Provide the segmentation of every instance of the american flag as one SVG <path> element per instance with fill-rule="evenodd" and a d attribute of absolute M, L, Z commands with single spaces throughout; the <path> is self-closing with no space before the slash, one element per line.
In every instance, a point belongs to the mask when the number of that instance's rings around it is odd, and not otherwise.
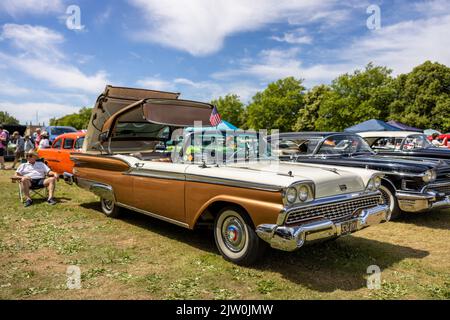
<path fill-rule="evenodd" d="M 214 107 L 211 114 L 210 118 L 210 122 L 212 126 L 218 126 L 221 122 L 222 121 L 219 113 L 216 107 Z"/>

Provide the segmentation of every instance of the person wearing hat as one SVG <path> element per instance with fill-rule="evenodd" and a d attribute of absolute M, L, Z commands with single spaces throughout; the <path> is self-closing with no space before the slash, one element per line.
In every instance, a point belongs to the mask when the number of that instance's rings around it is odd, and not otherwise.
<path fill-rule="evenodd" d="M 38 148 L 41 149 L 45 149 L 50 148 L 49 135 L 46 131 L 42 132 Z"/>
<path fill-rule="evenodd" d="M 25 203 L 25 207 L 32 206 L 33 202 L 30 196 L 30 188 L 34 188 L 39 187 L 48 189 L 48 198 L 47 202 L 51 205 L 57 204 L 53 197 L 58 176 L 55 172 L 51 171 L 49 167 L 42 162 L 38 162 L 37 160 L 39 157 L 37 153 L 33 151 L 27 153 L 26 157 L 27 159 L 27 163 L 21 164 L 16 172 L 16 177 L 22 178 L 20 182 L 26 200 Z"/>
<path fill-rule="evenodd" d="M 24 139 L 20 136 L 19 132 L 15 131 L 12 136 L 11 143 L 16 146 L 15 147 L 14 154 L 15 156 L 13 164 L 10 169 L 15 169 L 16 164 L 25 157 L 25 143 Z"/>

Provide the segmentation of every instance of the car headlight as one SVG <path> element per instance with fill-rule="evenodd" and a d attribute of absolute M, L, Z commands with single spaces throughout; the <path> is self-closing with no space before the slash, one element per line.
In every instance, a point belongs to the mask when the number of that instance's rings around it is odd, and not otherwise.
<path fill-rule="evenodd" d="M 366 190 L 371 191 L 376 191 L 380 188 L 381 184 L 381 177 L 376 175 L 376 176 L 371 177 L 367 185 Z"/>
<path fill-rule="evenodd" d="M 436 171 L 432 170 L 427 170 L 424 174 L 422 178 L 425 183 L 433 182 L 436 178 L 437 176 Z"/>
<path fill-rule="evenodd" d="M 309 188 L 307 186 L 303 185 L 299 187 L 298 196 L 298 197 L 301 202 L 305 202 L 309 197 Z"/>
<path fill-rule="evenodd" d="M 287 189 L 286 194 L 286 199 L 289 204 L 293 204 L 295 201 L 297 197 L 297 189 L 293 187 L 291 187 Z"/>
<path fill-rule="evenodd" d="M 376 177 L 375 176 L 373 180 L 374 184 L 374 187 L 377 191 L 380 188 L 381 184 L 381 177 L 377 176 Z"/>

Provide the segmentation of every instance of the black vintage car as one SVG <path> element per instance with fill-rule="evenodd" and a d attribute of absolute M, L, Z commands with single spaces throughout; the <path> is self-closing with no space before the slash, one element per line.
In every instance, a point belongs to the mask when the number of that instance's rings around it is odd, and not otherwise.
<path fill-rule="evenodd" d="M 450 149 L 446 147 L 436 147 L 428 140 L 425 134 L 415 132 L 399 131 L 388 131 L 378 132 L 362 132 L 357 134 L 363 137 L 372 149 L 376 152 L 383 155 L 407 157 L 432 158 L 439 159 L 443 159 L 450 163 Z"/>
<path fill-rule="evenodd" d="M 276 146 L 276 139 L 279 143 L 278 148 L 273 150 L 273 154 L 277 154 L 282 161 L 291 161 L 329 166 L 330 168 L 338 166 L 366 168 L 380 171 L 385 174 L 380 190 L 383 194 L 384 202 L 390 206 L 393 220 L 403 212 L 420 212 L 435 208 L 450 208 L 450 167 L 445 161 L 436 159 L 408 159 L 378 155 L 372 150 L 363 138 L 356 134 L 348 133 L 324 133 L 306 132 L 304 133 L 283 133 L 278 136 L 269 137 L 269 141 Z"/>

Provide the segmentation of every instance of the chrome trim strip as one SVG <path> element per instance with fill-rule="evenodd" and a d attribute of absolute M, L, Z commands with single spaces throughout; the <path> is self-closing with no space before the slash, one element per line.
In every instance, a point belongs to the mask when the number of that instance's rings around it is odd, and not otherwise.
<path fill-rule="evenodd" d="M 124 174 L 124 175 L 135 176 L 153 178 L 158 179 L 162 179 L 175 180 L 184 181 L 186 180 L 185 175 L 184 173 L 169 172 L 163 171 L 144 169 L 139 168 L 137 169 L 132 169 Z"/>
<path fill-rule="evenodd" d="M 116 205 L 130 210 L 138 212 L 157 219 L 174 224 L 185 228 L 190 229 L 189 225 L 186 223 L 176 220 L 169 218 L 140 209 L 131 206 L 118 202 L 117 201 Z"/>
<path fill-rule="evenodd" d="M 253 189 L 262 191 L 281 192 L 284 187 L 280 186 L 270 185 L 231 179 L 214 177 L 209 177 L 200 175 L 192 174 L 187 174 L 146 169 L 137 168 L 123 174 L 127 175 L 145 177 L 160 179 L 174 180 L 192 182 L 214 184 L 228 186 L 233 187 Z"/>
<path fill-rule="evenodd" d="M 224 178 L 210 177 L 203 176 L 199 175 L 187 174 L 186 177 L 186 181 L 193 182 L 204 183 L 215 184 L 233 187 L 253 189 L 264 191 L 281 192 L 283 188 L 282 186 L 269 185 L 243 181 Z"/>
<path fill-rule="evenodd" d="M 450 187 L 450 182 L 446 182 L 442 183 L 432 183 L 425 185 L 421 191 L 422 192 L 432 191 L 434 190 L 428 190 L 431 189 L 441 187 Z"/>

